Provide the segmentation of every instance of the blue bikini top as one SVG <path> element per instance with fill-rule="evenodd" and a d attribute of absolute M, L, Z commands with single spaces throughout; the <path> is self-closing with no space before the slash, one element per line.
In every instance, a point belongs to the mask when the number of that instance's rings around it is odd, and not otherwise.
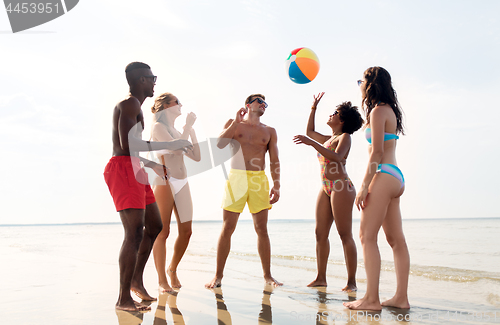
<path fill-rule="evenodd" d="M 399 136 L 395 134 L 389 133 L 384 133 L 384 142 L 390 140 L 395 140 L 399 139 Z M 365 136 L 367 140 L 370 144 L 372 143 L 371 136 L 371 128 L 366 128 L 365 132 Z"/>

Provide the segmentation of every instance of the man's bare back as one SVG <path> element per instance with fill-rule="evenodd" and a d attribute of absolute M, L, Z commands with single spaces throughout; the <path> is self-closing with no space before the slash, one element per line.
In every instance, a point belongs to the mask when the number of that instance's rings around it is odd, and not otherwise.
<path fill-rule="evenodd" d="M 117 156 L 130 155 L 130 152 L 128 142 L 128 134 L 133 127 L 138 123 L 141 123 L 141 129 L 136 131 L 133 135 L 137 138 L 142 138 L 142 130 L 144 127 L 144 122 L 143 113 L 141 109 L 141 104 L 137 98 L 133 96 L 130 96 L 123 100 L 116 105 L 113 111 L 113 123 L 112 132 L 113 152 L 113 156 Z M 124 134 L 126 130 L 127 134 Z M 122 130 L 120 131 L 120 126 Z"/>

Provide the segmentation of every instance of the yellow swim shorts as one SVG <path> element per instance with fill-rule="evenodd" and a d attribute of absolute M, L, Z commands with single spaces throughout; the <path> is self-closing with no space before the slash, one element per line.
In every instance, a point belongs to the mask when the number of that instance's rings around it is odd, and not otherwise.
<path fill-rule="evenodd" d="M 269 181 L 264 171 L 255 171 L 231 169 L 225 187 L 225 191 L 222 206 L 223 209 L 231 212 L 240 213 L 242 212 L 247 201 L 250 213 L 254 214 L 266 209 L 271 209 L 272 207 L 269 196 Z"/>

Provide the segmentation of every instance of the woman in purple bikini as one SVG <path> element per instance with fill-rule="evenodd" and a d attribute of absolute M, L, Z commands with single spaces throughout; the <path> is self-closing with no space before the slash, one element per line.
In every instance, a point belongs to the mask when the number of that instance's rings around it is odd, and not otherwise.
<path fill-rule="evenodd" d="M 327 285 L 326 274 L 327 263 L 330 250 L 329 235 L 330 229 L 334 221 L 342 242 L 348 275 L 347 284 L 342 290 L 348 292 L 357 291 L 355 276 L 357 267 L 357 253 L 352 234 L 352 209 L 356 194 L 355 189 L 345 170 L 345 164 L 351 145 L 351 134 L 361 128 L 363 120 L 356 107 L 349 102 L 345 102 L 337 106 L 335 111 L 329 118 L 326 124 L 332 128 L 332 135 L 326 136 L 315 131 L 315 115 L 317 106 L 324 93 L 319 93 L 314 99 L 307 127 L 307 136 L 298 135 L 293 138 L 295 143 L 309 145 L 316 149 L 321 168 L 322 188 L 318 196 L 316 207 L 316 249 L 318 273 L 316 279 L 307 286 L 314 287 Z"/>

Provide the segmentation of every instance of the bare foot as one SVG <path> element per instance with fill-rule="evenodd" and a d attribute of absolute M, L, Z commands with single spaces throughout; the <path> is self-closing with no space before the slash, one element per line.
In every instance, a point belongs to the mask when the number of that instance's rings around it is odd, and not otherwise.
<path fill-rule="evenodd" d="M 357 290 L 357 288 L 355 284 L 347 284 L 347 286 L 342 289 L 342 291 L 350 293 L 348 292 L 356 292 Z"/>
<path fill-rule="evenodd" d="M 174 292 L 173 288 L 166 282 L 164 283 L 160 283 L 159 286 L 159 292 L 162 293 L 170 293 Z"/>
<path fill-rule="evenodd" d="M 320 287 L 325 286 L 326 288 L 327 284 L 326 280 L 319 280 L 317 279 L 313 281 L 306 286 L 309 287 Z"/>
<path fill-rule="evenodd" d="M 139 287 L 133 286 L 131 287 L 131 291 L 141 299 L 145 301 L 155 301 L 158 299 L 149 295 L 146 290 L 143 286 Z"/>
<path fill-rule="evenodd" d="M 371 310 L 378 311 L 382 310 L 382 305 L 378 302 L 368 302 L 364 298 L 351 302 L 345 302 L 342 304 L 346 307 L 350 309 L 357 310 Z"/>
<path fill-rule="evenodd" d="M 271 276 L 267 276 L 269 277 L 264 277 L 266 282 L 266 284 L 272 285 L 274 287 L 281 286 L 284 284 L 282 283 L 281 283 L 276 280 Z"/>
<path fill-rule="evenodd" d="M 115 309 L 120 310 L 132 312 L 142 311 L 146 311 L 151 310 L 151 307 L 132 300 L 125 303 L 120 303 L 122 304 L 117 303 L 115 307 Z"/>
<path fill-rule="evenodd" d="M 167 273 L 171 280 L 172 286 L 174 288 L 181 288 L 181 284 L 177 276 L 176 271 L 177 270 L 171 270 L 171 269 L 169 266 L 167 269 Z"/>
<path fill-rule="evenodd" d="M 399 299 L 395 297 L 392 298 L 381 303 L 382 306 L 387 307 L 391 307 L 403 309 L 410 309 L 410 305 L 407 298 L 403 298 Z"/>
<path fill-rule="evenodd" d="M 222 277 L 217 277 L 216 275 L 209 283 L 205 284 L 205 287 L 208 288 L 217 288 L 221 287 L 221 283 Z"/>

